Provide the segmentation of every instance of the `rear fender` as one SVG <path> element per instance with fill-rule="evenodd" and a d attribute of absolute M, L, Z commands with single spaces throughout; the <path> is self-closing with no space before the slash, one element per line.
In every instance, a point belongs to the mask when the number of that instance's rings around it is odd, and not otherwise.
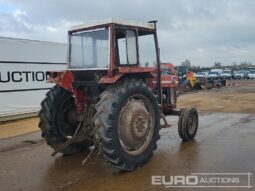
<path fill-rule="evenodd" d="M 56 72 L 52 71 L 54 72 L 46 72 L 46 73 L 48 77 L 47 82 L 50 83 L 54 83 L 62 87 L 68 91 L 72 92 L 72 87 L 71 85 L 74 80 L 72 73 L 69 71 L 60 71 Z"/>
<path fill-rule="evenodd" d="M 153 74 L 154 73 L 149 72 L 145 72 L 143 73 L 130 73 L 122 74 L 124 73 L 117 74 L 112 77 L 106 76 L 101 77 L 101 79 L 97 82 L 100 84 L 113 84 L 121 80 L 128 78 L 133 78 L 146 79 L 150 79 L 154 77 Z"/>
<path fill-rule="evenodd" d="M 100 84 L 112 84 L 118 81 L 123 75 L 124 74 L 118 74 L 112 77 L 106 76 L 101 77 L 99 81 L 97 82 Z"/>

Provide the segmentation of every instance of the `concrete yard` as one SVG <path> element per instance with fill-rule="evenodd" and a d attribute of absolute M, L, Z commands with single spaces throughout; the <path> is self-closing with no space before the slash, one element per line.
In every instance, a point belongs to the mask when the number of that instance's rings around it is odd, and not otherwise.
<path fill-rule="evenodd" d="M 164 188 L 166 187 L 151 184 L 152 176 L 158 175 L 165 176 L 189 175 L 192 173 L 255 173 L 255 80 L 246 80 L 242 81 L 233 81 L 235 86 L 226 87 L 182 95 L 178 99 L 178 107 L 194 106 L 198 108 L 200 120 L 198 132 L 195 140 L 188 142 L 182 142 L 178 134 L 177 123 L 179 118 L 175 117 L 167 117 L 168 121 L 172 124 L 172 128 L 164 129 L 160 130 L 161 138 L 158 142 L 158 148 L 148 163 L 132 172 L 119 172 L 111 168 L 104 163 L 103 158 L 100 154 L 83 166 L 81 163 L 87 153 L 83 153 L 70 156 L 63 156 L 59 154 L 54 157 L 51 156 L 52 150 L 40 136 L 37 125 L 38 118 L 34 118 L 7 123 L 0 124 L 0 168 L 0 190 L 78 190 L 82 191 L 89 190 L 106 191 L 121 190 L 126 191 L 137 190 L 217 190 L 214 188 Z M 254 176 L 252 174 L 249 185 L 253 186 L 250 190 L 255 190 Z M 236 188 L 225 188 L 220 190 L 249 190 L 246 188 L 234 187 Z"/>

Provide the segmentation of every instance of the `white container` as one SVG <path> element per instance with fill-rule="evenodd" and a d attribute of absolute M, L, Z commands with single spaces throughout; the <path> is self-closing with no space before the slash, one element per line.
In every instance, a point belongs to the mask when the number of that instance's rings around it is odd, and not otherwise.
<path fill-rule="evenodd" d="M 40 108 L 40 103 L 45 96 L 45 93 L 54 85 L 46 82 L 46 71 L 58 71 L 66 69 L 66 44 L 31 40 L 0 37 L 0 121 L 4 121 L 10 119 L 20 118 L 20 116 L 29 116 L 30 114 L 34 114 L 38 112 Z"/>

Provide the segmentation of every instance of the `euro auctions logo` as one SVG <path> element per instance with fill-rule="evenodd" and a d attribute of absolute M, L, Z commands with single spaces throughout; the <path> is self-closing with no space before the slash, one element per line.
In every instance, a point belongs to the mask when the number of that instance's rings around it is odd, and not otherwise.
<path fill-rule="evenodd" d="M 188 176 L 184 176 L 178 175 L 180 176 L 152 176 L 152 185 L 159 185 L 167 187 L 184 186 L 191 186 L 198 185 L 199 181 L 198 177 L 193 175 L 194 176 L 190 175 Z"/>
<path fill-rule="evenodd" d="M 251 188 L 253 187 L 252 178 L 253 174 L 251 173 L 192 173 L 189 175 L 165 176 L 161 176 L 155 175 L 151 176 L 151 184 L 155 186 L 172 187 L 191 187 L 204 188 L 208 187 L 213 188 Z"/>

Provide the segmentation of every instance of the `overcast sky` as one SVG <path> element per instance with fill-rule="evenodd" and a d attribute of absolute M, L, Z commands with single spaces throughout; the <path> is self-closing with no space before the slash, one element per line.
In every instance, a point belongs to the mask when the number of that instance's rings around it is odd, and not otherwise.
<path fill-rule="evenodd" d="M 59 42 L 66 42 L 67 36 L 67 31 L 71 25 L 109 17 L 133 20 L 144 22 L 151 20 L 158 20 L 158 32 L 161 54 L 161 60 L 165 62 L 171 62 L 178 65 L 185 59 L 189 59 L 193 65 L 212 66 L 216 60 L 224 65 L 230 64 L 234 62 L 239 63 L 243 61 L 247 61 L 255 64 L 255 0 L 127 0 L 123 1 L 119 0 L 40 0 L 0 0 L 0 36 L 23 38 Z"/>

